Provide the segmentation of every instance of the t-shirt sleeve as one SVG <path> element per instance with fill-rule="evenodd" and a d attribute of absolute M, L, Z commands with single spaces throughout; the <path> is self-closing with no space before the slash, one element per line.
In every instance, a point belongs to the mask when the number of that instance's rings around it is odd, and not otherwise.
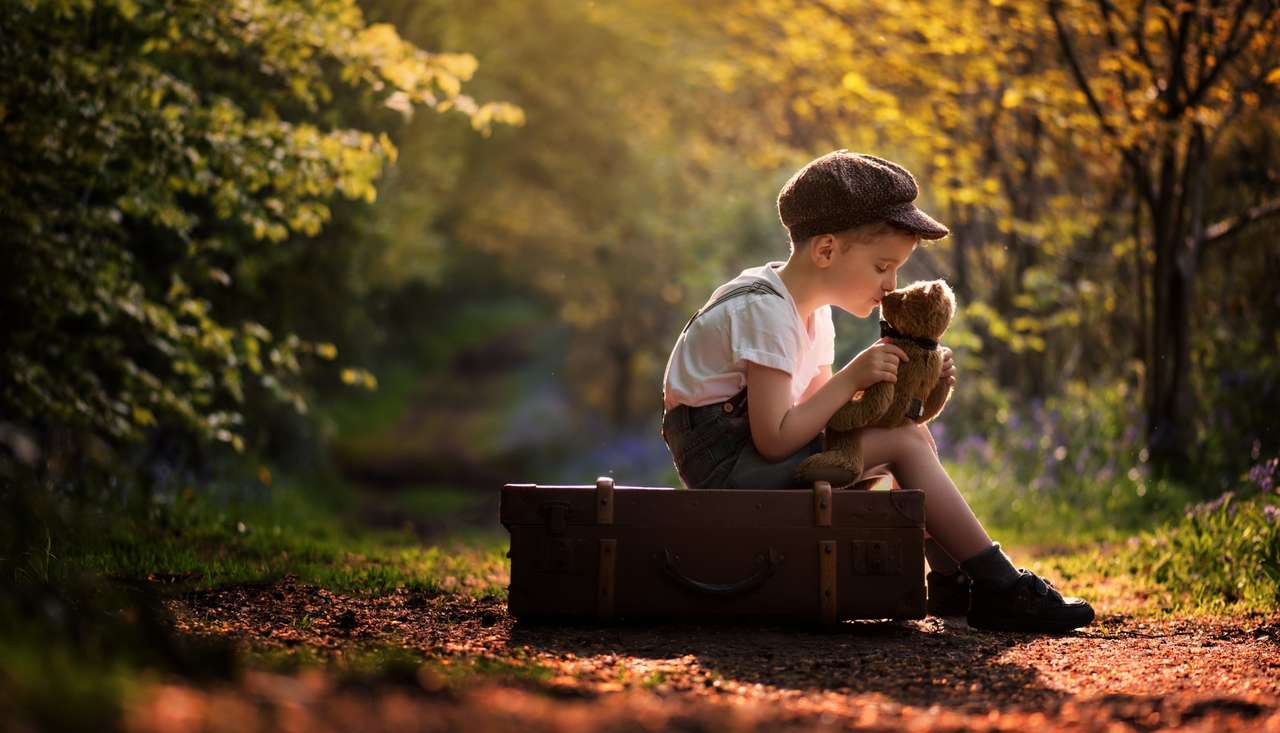
<path fill-rule="evenodd" d="M 834 364 L 834 343 L 835 333 L 831 307 L 827 305 L 820 308 L 815 312 L 815 347 L 817 351 L 817 358 L 816 363 L 820 366 Z"/>
<path fill-rule="evenodd" d="M 799 343 L 792 306 L 782 298 L 768 294 L 752 294 L 727 303 L 730 344 L 734 360 L 744 360 L 783 371 L 794 376 L 799 360 Z"/>

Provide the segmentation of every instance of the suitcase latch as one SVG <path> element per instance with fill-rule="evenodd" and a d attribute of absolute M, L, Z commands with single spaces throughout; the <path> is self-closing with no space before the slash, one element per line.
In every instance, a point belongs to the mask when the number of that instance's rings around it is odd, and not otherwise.
<path fill-rule="evenodd" d="M 851 543 L 852 555 L 852 574 L 858 576 L 895 576 L 902 574 L 902 551 L 899 541 L 860 541 L 856 540 Z"/>
<path fill-rule="evenodd" d="M 546 517 L 546 525 L 550 534 L 555 535 L 562 535 L 566 531 L 567 525 L 567 519 L 571 511 L 569 502 L 548 502 L 541 505 L 540 510 L 542 514 Z"/>

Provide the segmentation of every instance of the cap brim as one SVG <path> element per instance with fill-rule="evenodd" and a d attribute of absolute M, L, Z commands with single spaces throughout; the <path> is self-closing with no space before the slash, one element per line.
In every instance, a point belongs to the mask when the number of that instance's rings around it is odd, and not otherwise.
<path fill-rule="evenodd" d="M 922 238 L 928 240 L 934 240 L 942 238 L 949 234 L 949 229 L 910 203 L 892 209 L 884 218 L 895 225 L 918 235 Z"/>

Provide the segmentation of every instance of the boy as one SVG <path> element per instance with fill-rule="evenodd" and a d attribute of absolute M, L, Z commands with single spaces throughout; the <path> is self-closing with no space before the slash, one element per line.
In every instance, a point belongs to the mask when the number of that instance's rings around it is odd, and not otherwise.
<path fill-rule="evenodd" d="M 789 233 L 792 251 L 788 260 L 750 268 L 720 287 L 688 323 L 675 344 L 665 371 L 662 433 L 682 481 L 691 489 L 795 489 L 791 472 L 805 458 L 821 450 L 821 432 L 837 408 L 878 381 L 896 381 L 897 365 L 908 358 L 904 351 L 881 338 L 833 374 L 834 336 L 830 306 L 835 305 L 860 317 L 868 317 L 886 292 L 896 289 L 896 273 L 921 241 L 945 237 L 949 230 L 913 205 L 918 189 L 913 175 L 899 165 L 873 156 L 838 150 L 807 163 L 783 186 L 777 201 L 780 220 Z M 929 610 L 936 615 L 966 615 L 975 628 L 1055 632 L 1077 628 L 1093 621 L 1093 609 L 1083 600 L 1063 597 L 1049 582 L 1013 565 L 997 543 L 993 542 L 943 469 L 926 425 L 864 430 L 862 441 L 865 469 L 857 482 L 864 487 L 890 472 L 895 484 L 924 490 L 926 499 Z M 943 346 L 943 379 L 954 385 L 956 374 L 952 352 Z"/>

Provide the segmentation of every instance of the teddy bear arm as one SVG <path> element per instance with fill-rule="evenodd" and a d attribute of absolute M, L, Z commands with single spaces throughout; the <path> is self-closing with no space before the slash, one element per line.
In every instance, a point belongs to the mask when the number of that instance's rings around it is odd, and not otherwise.
<path fill-rule="evenodd" d="M 951 387 L 941 380 L 941 373 L 942 365 L 940 356 L 931 356 L 930 367 L 934 372 L 935 385 L 925 399 L 921 417 L 917 422 L 923 424 L 931 420 L 939 414 L 949 399 L 951 392 Z"/>
<path fill-rule="evenodd" d="M 889 382 L 879 382 L 865 389 L 861 400 L 847 402 L 829 419 L 828 426 L 836 430 L 846 431 L 866 426 L 878 419 L 886 412 L 892 402 L 894 393 L 894 384 Z"/>
<path fill-rule="evenodd" d="M 948 400 L 952 390 L 950 386 L 943 383 L 939 382 L 927 397 L 923 409 L 923 413 L 919 422 L 924 424 L 936 417 L 942 410 Z"/>

